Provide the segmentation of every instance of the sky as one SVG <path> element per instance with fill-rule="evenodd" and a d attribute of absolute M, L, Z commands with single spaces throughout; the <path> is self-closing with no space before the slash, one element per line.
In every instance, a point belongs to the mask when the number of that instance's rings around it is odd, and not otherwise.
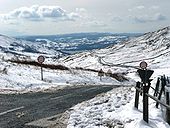
<path fill-rule="evenodd" d="M 124 33 L 143 33 L 156 30 L 170 25 L 170 16 L 169 14 L 170 10 L 169 6 L 170 4 L 170 0 L 0 0 L 0 34 L 11 36 L 28 35 L 50 35 L 70 33 L 91 32 L 101 32 Z"/>

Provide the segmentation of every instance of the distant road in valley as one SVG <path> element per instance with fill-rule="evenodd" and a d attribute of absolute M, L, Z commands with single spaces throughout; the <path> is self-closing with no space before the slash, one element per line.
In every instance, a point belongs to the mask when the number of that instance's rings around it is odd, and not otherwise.
<path fill-rule="evenodd" d="M 24 94 L 0 94 L 0 128 L 39 128 L 41 127 L 30 126 L 26 126 L 25 124 L 44 118 L 50 117 L 64 112 L 73 106 L 83 101 L 88 100 L 103 92 L 106 92 L 116 87 L 117 86 L 104 86 L 98 85 L 100 86 L 86 86 L 82 87 L 66 88 L 66 89 L 47 92 L 26 93 Z"/>

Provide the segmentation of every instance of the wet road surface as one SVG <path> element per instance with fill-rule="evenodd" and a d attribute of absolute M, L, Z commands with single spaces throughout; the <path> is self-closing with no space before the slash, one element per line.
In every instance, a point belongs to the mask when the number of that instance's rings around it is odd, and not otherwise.
<path fill-rule="evenodd" d="M 33 126 L 25 126 L 25 124 L 39 119 L 49 117 L 58 114 L 62 113 L 70 108 L 75 105 L 83 101 L 88 100 L 94 97 L 98 94 L 109 91 L 110 90 L 116 87 L 117 86 L 103 86 L 99 85 L 101 86 L 88 86 L 71 88 L 67 88 L 62 90 L 58 90 L 49 92 L 38 92 L 34 93 L 16 94 L 0 94 L 0 128 L 36 128 Z"/>

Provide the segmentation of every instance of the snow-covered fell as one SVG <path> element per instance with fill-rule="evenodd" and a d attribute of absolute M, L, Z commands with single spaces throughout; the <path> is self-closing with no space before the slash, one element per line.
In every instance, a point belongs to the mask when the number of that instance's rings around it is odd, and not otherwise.
<path fill-rule="evenodd" d="M 139 77 L 136 73 L 137 68 L 139 68 L 139 63 L 144 60 L 148 63 L 148 68 L 154 70 L 152 85 L 151 86 L 155 87 L 156 81 L 158 76 L 165 74 L 166 76 L 170 76 L 170 56 L 170 27 L 166 27 L 157 31 L 144 34 L 144 35 L 134 39 L 111 46 L 105 49 L 96 50 L 89 52 L 83 53 L 60 59 L 60 62 L 68 66 L 75 67 L 80 67 L 96 69 L 102 69 L 106 71 L 110 68 L 112 72 L 122 72 L 126 74 L 131 78 L 137 81 L 141 81 Z M 164 116 L 161 108 L 157 109 L 155 106 L 155 101 L 149 98 L 149 122 L 148 124 L 142 120 L 142 110 L 143 112 L 142 103 L 142 98 L 140 98 L 139 110 L 135 109 L 134 106 L 135 89 L 133 88 L 130 89 L 126 88 L 117 88 L 119 89 L 114 89 L 106 94 L 100 95 L 93 99 L 79 104 L 72 108 L 73 110 L 68 121 L 68 128 L 78 128 L 82 127 L 87 128 L 106 128 L 110 127 L 127 128 L 170 128 L 169 124 L 164 120 Z M 150 89 L 149 93 L 153 94 L 154 90 Z"/>
<path fill-rule="evenodd" d="M 66 86 L 81 85 L 89 85 L 93 84 L 104 85 L 104 84 L 111 85 L 135 85 L 135 81 L 140 80 L 136 72 L 137 68 L 139 68 L 139 63 L 144 59 L 148 64 L 148 68 L 154 70 L 152 85 L 154 88 L 157 76 L 165 74 L 170 77 L 170 56 L 169 58 L 170 50 L 170 26 L 156 31 L 147 33 L 139 37 L 107 47 L 107 48 L 83 52 L 57 59 L 53 57 L 57 55 L 56 49 L 51 50 L 49 49 L 50 43 L 39 43 L 42 45 L 36 45 L 32 42 L 18 40 L 0 35 L 0 42 L 0 90 L 1 92 L 8 91 L 22 91 L 46 89 L 61 88 Z M 150 122 L 148 125 L 142 121 L 142 110 L 141 106 L 138 111 L 133 108 L 134 98 L 134 89 L 130 87 L 120 88 L 98 96 L 90 101 L 84 102 L 74 107 L 68 122 L 68 128 L 77 128 L 81 127 L 92 128 L 105 128 L 114 126 L 114 127 L 137 128 L 152 128 L 154 127 L 169 128 L 169 126 L 163 119 L 162 112 L 154 107 L 155 102 L 151 100 L 149 108 L 150 112 Z M 21 60 L 23 59 L 36 61 L 36 59 L 42 53 L 46 58 L 45 64 L 59 64 L 67 67 L 70 69 L 64 71 L 58 70 L 44 69 L 44 81 L 41 81 L 40 74 L 40 67 L 18 64 L 7 61 L 9 59 L 17 59 Z M 113 78 L 106 76 L 104 76 L 101 81 L 97 72 L 91 72 L 102 69 L 105 73 L 110 69 L 113 73 L 124 74 L 129 81 L 120 82 Z M 150 94 L 154 92 L 150 90 Z M 31 47 L 32 52 L 29 51 Z M 80 70 L 82 69 L 89 69 L 87 70 Z M 106 39 L 100 39 L 101 41 Z M 141 99 L 140 103 L 142 103 Z"/>
<path fill-rule="evenodd" d="M 71 54 L 84 51 L 102 48 L 104 48 L 112 44 L 112 45 L 123 41 L 127 41 L 129 38 L 134 37 L 140 35 L 138 34 L 121 34 L 103 33 L 73 33 L 73 34 L 55 35 L 41 36 L 43 35 L 36 36 L 32 36 L 20 37 L 18 38 L 37 43 L 41 42 L 41 44 L 47 44 L 49 50 L 50 49 L 54 49 L 60 51 L 61 51 L 64 53 L 71 53 Z"/>
<path fill-rule="evenodd" d="M 1 72 L 6 68 L 8 71 L 8 75 L 1 76 L 1 81 L 9 84 L 3 85 L 10 88 L 15 88 L 17 84 L 19 86 L 26 87 L 32 84 L 37 83 L 37 79 L 41 83 L 45 81 L 40 81 L 40 72 L 38 67 L 13 64 L 5 61 L 11 59 L 18 59 L 23 60 L 23 59 L 36 61 L 37 57 L 41 54 L 46 57 L 45 63 L 50 64 L 60 64 L 65 66 L 71 69 L 82 68 L 87 69 L 98 70 L 103 69 L 105 73 L 110 69 L 114 73 L 121 73 L 126 74 L 127 78 L 131 77 L 137 79 L 140 77 L 136 76 L 136 68 L 138 68 L 141 61 L 144 60 L 148 63 L 149 68 L 155 70 L 154 77 L 158 77 L 156 75 L 166 74 L 168 73 L 161 69 L 168 69 L 169 65 L 170 57 L 169 59 L 170 45 L 170 28 L 166 27 L 157 31 L 147 33 L 139 37 L 107 47 L 107 48 L 88 51 L 64 57 L 58 60 L 58 51 L 55 51 L 55 49 L 49 49 L 51 46 L 50 42 L 43 43 L 41 42 L 38 43 L 20 40 L 1 35 L 0 36 L 0 48 Z M 75 81 L 73 83 L 84 83 L 97 84 L 101 83 L 98 76 L 96 72 L 82 71 L 78 70 L 62 71 L 52 70 L 45 69 L 47 73 L 45 74 L 48 81 L 52 82 L 52 84 L 57 83 L 71 83 L 68 81 Z M 103 77 L 102 83 L 107 83 L 114 84 L 115 80 L 105 77 Z M 26 81 L 22 84 L 17 79 L 15 80 L 15 76 Z M 25 76 L 30 76 L 32 83 L 28 79 L 28 85 L 24 74 L 28 74 Z M 105 37 L 99 39 L 102 40 L 106 40 Z M 46 82 L 44 83 L 48 85 L 50 83 Z M 55 72 L 53 73 L 50 76 L 50 72 Z M 107 37 L 110 39 L 115 37 Z M 161 74 L 160 74 L 159 70 L 161 70 Z M 16 71 L 19 75 L 16 75 Z M 12 73 L 14 76 L 10 76 Z M 57 75 L 54 73 L 58 72 Z"/>
<path fill-rule="evenodd" d="M 44 64 L 51 64 L 55 65 L 60 64 L 56 61 L 59 56 L 61 57 L 64 53 L 60 51 L 56 50 L 55 43 L 50 41 L 44 42 L 32 42 L 19 39 L 17 39 L 2 35 L 0 35 L 0 74 L 1 72 L 0 81 L 1 85 L 0 86 L 0 90 L 1 92 L 8 91 L 19 91 L 38 90 L 56 87 L 62 87 L 76 85 L 82 85 L 87 84 L 85 85 L 102 84 L 113 84 L 120 85 L 124 84 L 112 78 L 108 77 L 103 77 L 102 81 L 101 82 L 97 72 L 85 71 L 73 69 L 68 66 L 69 70 L 65 71 L 47 69 L 43 69 L 44 71 L 44 79 L 45 80 L 41 81 L 40 71 L 40 67 L 33 66 L 29 65 L 18 64 L 10 62 L 9 60 L 22 61 L 37 61 L 37 57 L 40 55 L 44 55 L 46 59 L 45 60 Z M 125 82 L 126 84 L 130 84 L 130 82 Z M 103 40 L 106 40 L 105 36 Z M 107 39 L 109 39 L 112 37 L 108 37 Z M 102 40 L 102 38 L 99 39 Z"/>
<path fill-rule="evenodd" d="M 139 37 L 130 40 L 126 42 L 119 43 L 104 49 L 96 50 L 90 51 L 92 52 L 87 52 L 73 55 L 68 57 L 61 58 L 60 61 L 61 63 L 67 65 L 65 66 L 77 67 L 92 68 L 97 69 L 101 69 L 101 68 L 106 71 L 110 69 L 114 72 L 123 72 L 128 73 L 137 70 L 134 68 L 138 68 L 141 61 L 144 60 L 148 63 L 149 68 L 155 69 L 160 68 L 168 68 L 169 66 L 168 62 L 170 62 L 170 56 L 169 58 L 170 50 L 170 27 L 166 27 L 157 31 L 147 33 Z"/>

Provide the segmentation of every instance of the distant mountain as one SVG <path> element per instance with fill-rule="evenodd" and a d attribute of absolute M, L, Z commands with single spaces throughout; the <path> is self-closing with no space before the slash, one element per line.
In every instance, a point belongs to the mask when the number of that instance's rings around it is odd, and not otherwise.
<path fill-rule="evenodd" d="M 56 48 L 51 48 L 51 46 L 47 46 L 49 45 L 47 43 L 43 43 L 39 42 L 35 44 L 35 43 L 28 41 L 26 41 L 19 39 L 8 37 L 9 36 L 0 35 L 0 54 L 2 54 L 4 53 L 11 58 L 11 57 L 16 56 L 20 57 L 23 56 L 32 57 L 36 57 L 41 54 L 45 55 L 45 56 L 49 57 L 52 56 L 50 57 L 64 56 L 65 54 L 64 52 L 54 49 Z"/>
<path fill-rule="evenodd" d="M 4 35 L 0 35 L 0 92 L 8 92 L 13 91 L 11 92 L 24 91 L 30 91 L 28 90 L 34 91 L 43 89 L 48 88 L 58 87 L 58 85 L 68 86 L 81 84 L 79 85 L 106 84 L 104 83 L 111 84 L 122 85 L 122 83 L 116 79 L 112 78 L 105 78 L 102 82 L 96 74 L 97 70 L 93 69 L 92 70 L 88 70 L 80 68 L 76 69 L 77 68 L 70 68 L 71 65 L 65 68 L 66 70 L 54 70 L 54 66 L 55 67 L 59 67 L 63 68 L 65 64 L 58 61 L 60 57 L 68 56 L 66 57 L 73 57 L 67 54 L 68 52 L 72 53 L 76 53 L 77 51 L 81 51 L 81 54 L 75 54 L 80 56 L 84 54 L 86 56 L 85 52 L 91 52 L 97 49 L 104 48 L 111 45 L 111 46 L 116 43 L 120 43 L 121 41 L 125 41 L 129 40 L 133 36 L 125 35 L 116 35 L 105 33 L 88 33 L 84 34 L 74 34 L 55 36 L 42 36 L 34 37 L 12 38 Z M 47 66 L 44 69 L 44 81 L 41 80 L 40 75 L 40 68 L 37 64 L 37 57 L 40 55 L 45 56 L 45 61 L 43 64 Z M 76 59 L 73 59 L 76 65 L 81 66 L 81 64 L 79 65 L 79 61 L 83 62 L 84 57 L 80 58 L 78 57 L 80 60 L 76 62 Z M 26 38 L 32 39 L 27 41 Z M 49 66 L 53 68 L 48 68 Z"/>
<path fill-rule="evenodd" d="M 101 81 L 97 73 L 101 68 L 105 73 L 109 70 L 113 73 L 117 74 L 117 76 L 127 75 L 129 82 L 125 81 L 125 85 L 131 85 L 135 82 L 130 80 L 136 78 L 136 68 L 139 68 L 139 63 L 144 60 L 148 63 L 148 68 L 154 69 L 157 74 L 154 76 L 158 76 L 161 69 L 161 74 L 168 74 L 170 71 L 170 27 L 165 28 L 136 37 L 136 35 L 124 35 L 103 33 L 97 33 L 85 34 L 83 37 L 83 34 L 71 35 L 50 36 L 42 37 L 44 36 L 32 37 L 33 42 L 26 40 L 26 37 L 20 38 L 13 38 L 1 35 L 0 36 L 0 89 L 27 89 L 25 90 L 36 88 L 47 88 L 50 86 L 58 85 L 61 83 L 65 85 L 69 84 L 74 85 L 78 84 L 83 85 L 101 84 L 122 85 L 122 83 L 113 78 L 105 76 Z M 15 61 L 7 61 L 12 60 L 21 61 L 25 60 L 28 62 L 37 61 L 37 57 L 41 54 L 45 56 L 45 60 L 44 64 L 61 65 L 67 67 L 67 71 L 52 70 L 48 68 L 44 69 L 44 81 L 41 81 L 40 76 L 40 67 L 28 65 L 23 64 L 13 63 Z M 65 53 L 70 52 L 70 51 L 75 54 L 69 55 Z M 83 51 L 79 53 L 74 52 Z M 59 57 L 63 57 L 59 59 Z"/>
<path fill-rule="evenodd" d="M 139 67 L 139 63 L 144 60 L 148 63 L 150 69 L 151 68 L 156 68 L 161 67 L 159 68 L 165 67 L 169 67 L 170 59 L 169 54 L 170 56 L 170 27 L 168 27 L 152 32 L 146 33 L 136 38 L 134 38 L 124 42 L 118 43 L 109 47 L 103 49 L 90 51 L 85 53 L 77 54 L 68 57 L 62 58 L 61 57 L 60 62 L 65 64 L 67 66 L 76 67 L 80 67 L 96 69 L 105 68 L 103 69 L 111 68 L 113 72 L 114 71 L 119 72 L 130 72 L 133 68 L 135 72 L 137 67 Z"/>
<path fill-rule="evenodd" d="M 129 40 L 132 37 L 138 36 L 140 34 L 120 34 L 102 33 L 76 33 L 74 34 L 70 34 L 56 35 L 38 36 L 28 36 L 18 37 L 18 39 L 20 39 L 33 42 L 37 44 L 40 44 L 47 45 L 45 46 L 49 48 L 47 49 L 53 49 L 57 50 L 61 52 L 61 51 L 65 53 L 72 53 L 89 50 L 105 48 L 106 47 L 120 42 Z"/>

